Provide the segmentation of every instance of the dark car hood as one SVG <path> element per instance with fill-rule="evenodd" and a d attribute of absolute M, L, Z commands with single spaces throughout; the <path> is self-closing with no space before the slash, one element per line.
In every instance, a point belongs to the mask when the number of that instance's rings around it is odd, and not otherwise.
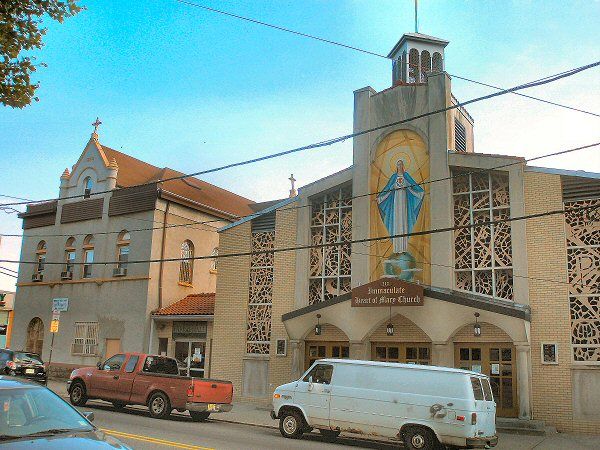
<path fill-rule="evenodd" d="M 19 440 L 0 441 L 0 449 L 8 448 L 22 450 L 20 449 L 40 450 L 44 449 L 53 450 L 57 450 L 102 449 L 106 450 L 111 449 L 117 449 L 130 450 L 132 449 L 116 439 L 100 431 L 91 431 L 87 432 L 65 433 L 50 437 L 30 438 Z"/>

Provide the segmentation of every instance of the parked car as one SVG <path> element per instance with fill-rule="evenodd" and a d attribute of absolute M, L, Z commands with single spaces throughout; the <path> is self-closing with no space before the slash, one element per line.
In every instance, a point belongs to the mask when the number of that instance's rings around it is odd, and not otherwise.
<path fill-rule="evenodd" d="M 22 351 L 15 351 L 8 349 L 0 349 L 0 373 L 18 377 L 24 377 L 32 381 L 35 381 L 47 385 L 47 375 L 45 366 L 40 356 L 34 353 Z"/>
<path fill-rule="evenodd" d="M 170 415 L 173 409 L 183 412 L 187 410 L 194 421 L 205 421 L 211 413 L 226 412 L 232 410 L 233 390 L 232 382 L 226 381 L 180 376 L 177 361 L 170 357 L 138 353 L 124 353 L 115 355 L 102 363 L 98 363 L 96 368 L 90 367 L 77 369 L 71 373 L 67 388 L 73 405 L 82 406 L 90 399 L 99 399 L 112 402 L 115 408 L 122 408 L 128 405 L 148 405 L 151 417 L 164 418 Z"/>
<path fill-rule="evenodd" d="M 300 438 L 303 433 L 316 428 L 325 438 L 333 440 L 342 432 L 346 432 L 402 440 L 406 448 L 433 450 L 445 445 L 463 448 L 483 448 L 497 445 L 495 422 L 496 407 L 488 377 L 479 373 L 444 367 L 365 361 L 325 359 L 316 361 L 300 380 L 277 387 L 274 392 L 272 418 L 279 419 L 280 433 L 287 438 Z"/>
<path fill-rule="evenodd" d="M 36 450 L 69 449 L 130 449 L 116 439 L 103 433 L 92 424 L 93 418 L 93 413 L 81 413 L 71 406 L 52 391 L 35 383 L 13 377 L 1 375 L 0 380 L 0 448 Z"/>

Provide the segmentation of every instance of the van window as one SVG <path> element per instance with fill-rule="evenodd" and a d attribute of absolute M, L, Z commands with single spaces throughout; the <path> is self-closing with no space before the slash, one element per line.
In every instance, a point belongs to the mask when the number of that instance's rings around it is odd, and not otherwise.
<path fill-rule="evenodd" d="M 492 390 L 491 388 L 489 379 L 485 378 L 482 378 L 481 381 L 483 387 L 484 395 L 486 401 L 494 401 Z"/>
<path fill-rule="evenodd" d="M 330 384 L 331 382 L 333 367 L 332 365 L 318 364 L 304 377 L 303 381 L 308 382 L 311 376 L 314 383 L 325 384 Z"/>
<path fill-rule="evenodd" d="M 482 385 L 479 378 L 476 377 L 472 377 L 470 378 L 474 395 L 476 401 L 477 400 L 484 400 L 484 397 Z"/>

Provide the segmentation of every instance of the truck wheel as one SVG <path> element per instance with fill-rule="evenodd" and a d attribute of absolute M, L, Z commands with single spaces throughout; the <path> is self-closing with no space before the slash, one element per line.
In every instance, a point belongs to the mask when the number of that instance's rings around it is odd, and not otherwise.
<path fill-rule="evenodd" d="M 79 381 L 73 383 L 70 390 L 69 395 L 71 404 L 75 406 L 84 406 L 87 402 L 88 398 L 87 396 L 85 387 L 83 383 Z"/>
<path fill-rule="evenodd" d="M 147 404 L 149 409 L 150 415 L 154 418 L 165 418 L 169 416 L 171 412 L 171 407 L 169 399 L 167 395 L 161 392 L 157 392 L 151 396 Z"/>
<path fill-rule="evenodd" d="M 210 415 L 210 413 L 209 412 L 201 411 L 189 411 L 189 413 L 193 421 L 198 422 L 203 422 L 207 420 Z"/>
<path fill-rule="evenodd" d="M 414 450 L 436 450 L 443 448 L 434 433 L 430 429 L 423 427 L 409 427 L 404 433 L 404 446 L 409 449 Z"/>
<path fill-rule="evenodd" d="M 325 429 L 319 429 L 320 434 L 321 434 L 326 441 L 331 442 L 335 441 L 338 437 L 340 435 L 340 431 Z"/>
<path fill-rule="evenodd" d="M 112 404 L 115 409 L 120 410 L 126 407 L 126 403 L 118 401 L 116 401 L 112 402 Z"/>
<path fill-rule="evenodd" d="M 298 411 L 294 410 L 288 410 L 281 414 L 279 425 L 280 432 L 283 437 L 293 439 L 298 439 L 302 436 L 305 426 L 304 421 L 302 415 Z"/>

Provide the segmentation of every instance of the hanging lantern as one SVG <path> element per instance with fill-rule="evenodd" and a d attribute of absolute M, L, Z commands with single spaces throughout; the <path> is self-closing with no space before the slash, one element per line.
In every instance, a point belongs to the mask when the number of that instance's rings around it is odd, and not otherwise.
<path fill-rule="evenodd" d="M 386 328 L 387 337 L 388 336 L 393 336 L 394 334 L 394 327 L 393 323 L 389 322 Z"/>
<path fill-rule="evenodd" d="M 321 335 L 322 329 L 321 324 L 320 326 L 320 321 L 321 315 L 319 314 L 317 314 L 317 323 L 315 326 L 315 331 L 314 329 L 315 335 Z"/>
<path fill-rule="evenodd" d="M 474 313 L 475 318 L 474 331 L 474 336 L 477 337 L 481 336 L 481 326 L 478 322 L 478 319 L 480 315 L 480 313 L 476 312 L 478 313 Z"/>
<path fill-rule="evenodd" d="M 391 310 L 391 306 L 390 304 L 389 313 L 389 322 L 386 327 L 386 332 L 387 336 L 393 336 L 394 334 L 394 326 L 392 322 L 392 315 Z"/>

